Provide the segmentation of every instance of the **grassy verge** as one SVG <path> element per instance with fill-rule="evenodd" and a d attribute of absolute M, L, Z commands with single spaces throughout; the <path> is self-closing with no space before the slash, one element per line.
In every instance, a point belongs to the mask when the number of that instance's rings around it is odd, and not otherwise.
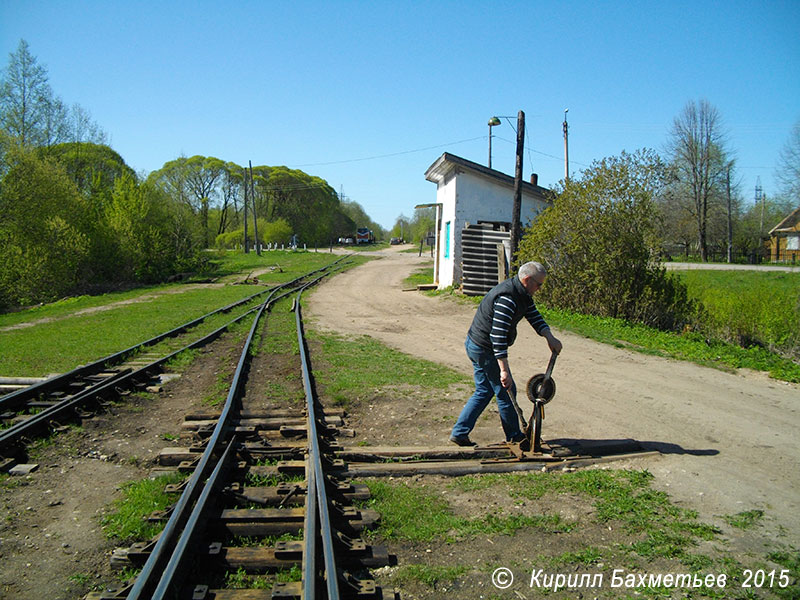
<path fill-rule="evenodd" d="M 173 494 L 167 494 L 164 490 L 165 486 L 172 483 L 177 483 L 184 479 L 186 475 L 176 473 L 155 478 L 129 482 L 122 487 L 122 497 L 114 502 L 110 513 L 102 519 L 102 525 L 108 537 L 122 543 L 130 543 L 143 540 L 149 540 L 163 529 L 164 523 L 152 523 L 145 520 L 152 512 L 164 510 L 176 501 L 177 496 Z"/>
<path fill-rule="evenodd" d="M 365 336 L 352 339 L 339 335 L 307 331 L 308 338 L 321 344 L 322 357 L 326 364 L 322 370 L 315 368 L 315 378 L 324 387 L 326 395 L 337 405 L 346 406 L 351 400 L 364 395 L 365 391 L 387 386 L 410 385 L 419 386 L 425 389 L 445 389 L 454 383 L 468 383 L 472 380 L 450 368 L 394 351 L 372 338 Z"/>
<path fill-rule="evenodd" d="M 221 288 L 185 290 L 182 294 L 167 293 L 155 296 L 146 301 L 120 305 L 100 312 L 78 315 L 40 323 L 26 328 L 3 332 L 4 346 L 0 351 L 0 371 L 4 375 L 46 375 L 53 372 L 62 372 L 136 344 L 227 304 L 245 298 L 259 289 L 252 286 L 226 286 Z"/>
<path fill-rule="evenodd" d="M 800 351 L 800 273 L 779 272 L 697 270 L 673 271 L 687 286 L 690 296 L 700 302 L 705 308 L 703 326 L 710 334 L 743 345 L 758 345 L 776 348 L 790 355 Z"/>
<path fill-rule="evenodd" d="M 776 379 L 792 382 L 800 382 L 800 364 L 762 347 L 746 348 L 719 340 L 708 339 L 696 332 L 677 333 L 667 332 L 617 319 L 584 315 L 556 309 L 540 307 L 542 313 L 548 323 L 557 328 L 574 332 L 598 341 L 649 354 L 690 361 L 706 366 L 727 370 L 746 368 L 767 372 Z"/>
<path fill-rule="evenodd" d="M 7 376 L 42 376 L 56 372 L 63 372 L 136 344 L 220 307 L 254 294 L 264 286 L 230 285 L 196 288 L 179 285 L 166 285 L 104 296 L 73 298 L 12 314 L 0 315 L 0 328 L 27 322 L 36 322 L 30 326 L 1 332 L 3 342 L 0 346 L 0 374 Z M 224 273 L 245 272 L 278 264 L 280 269 L 259 276 L 259 282 L 266 285 L 287 281 L 341 258 L 327 253 L 308 253 L 272 252 L 261 256 L 236 254 L 220 259 L 219 271 Z M 108 310 L 84 313 L 79 311 L 113 304 Z M 356 264 L 369 259 L 355 256 L 350 262 Z M 221 316 L 219 322 L 229 317 Z"/>
<path fill-rule="evenodd" d="M 453 479 L 445 488 L 412 481 L 399 482 L 367 480 L 372 498 L 364 504 L 382 513 L 378 530 L 369 534 L 374 541 L 387 540 L 391 547 L 406 544 L 415 549 L 430 548 L 425 564 L 402 564 L 389 575 L 390 583 L 398 585 L 413 583 L 435 590 L 464 588 L 477 581 L 487 581 L 494 568 L 504 566 L 528 575 L 537 568 L 560 573 L 590 572 L 602 574 L 608 583 L 615 568 L 631 573 L 676 573 L 725 575 L 728 583 L 725 589 L 701 586 L 688 592 L 687 598 L 744 598 L 765 597 L 746 588 L 748 571 L 785 572 L 789 586 L 772 586 L 770 597 L 797 598 L 798 552 L 794 549 L 771 552 L 762 557 L 745 556 L 742 562 L 726 549 L 723 531 L 698 520 L 696 512 L 675 506 L 664 493 L 652 489 L 653 476 L 647 471 L 621 470 L 586 470 L 567 473 L 542 473 L 466 476 Z M 479 509 L 472 517 L 459 516 L 454 506 L 471 494 L 480 508 L 488 498 L 511 498 L 508 508 Z M 674 597 L 669 587 L 636 586 L 607 597 L 634 597 L 657 598 Z M 577 500 L 593 508 L 567 519 L 554 511 Z M 518 506 L 550 506 L 551 513 L 523 514 Z M 754 510 L 730 517 L 734 522 L 744 518 L 752 528 Z M 493 559 L 474 562 L 473 553 Z M 536 546 L 525 547 L 534 538 Z M 607 532 L 598 538 L 596 531 Z"/>
<path fill-rule="evenodd" d="M 306 272 L 325 266 L 342 257 L 326 251 L 310 251 L 263 251 L 260 256 L 253 252 L 246 254 L 239 251 L 216 251 L 211 253 L 209 263 L 210 267 L 209 272 L 197 275 L 202 278 L 215 277 L 225 281 L 233 277 L 237 279 L 259 271 L 258 278 L 260 282 L 271 284 L 289 280 Z"/>

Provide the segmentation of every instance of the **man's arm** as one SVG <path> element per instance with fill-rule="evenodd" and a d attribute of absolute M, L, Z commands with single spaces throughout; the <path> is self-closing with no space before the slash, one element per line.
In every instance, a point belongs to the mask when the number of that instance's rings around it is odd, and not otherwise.
<path fill-rule="evenodd" d="M 557 354 L 561 352 L 563 345 L 552 333 L 549 327 L 534 304 L 531 304 L 526 313 L 526 318 L 531 325 L 538 334 L 546 338 L 549 347 L 551 351 Z"/>
<path fill-rule="evenodd" d="M 545 338 L 551 351 L 556 354 L 560 353 L 563 347 L 562 342 L 553 335 L 549 327 L 541 333 Z"/>

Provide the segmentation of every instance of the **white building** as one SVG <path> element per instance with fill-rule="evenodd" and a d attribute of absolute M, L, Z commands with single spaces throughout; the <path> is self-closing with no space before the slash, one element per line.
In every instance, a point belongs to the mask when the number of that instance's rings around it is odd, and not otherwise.
<path fill-rule="evenodd" d="M 512 219 L 514 178 L 498 171 L 445 152 L 426 170 L 425 179 L 437 184 L 436 204 L 439 222 L 437 258 L 435 270 L 439 289 L 461 285 L 463 274 L 463 259 L 462 231 L 469 225 L 476 225 L 482 222 L 493 224 L 495 229 L 509 232 Z M 521 225 L 525 227 L 550 205 L 548 190 L 537 185 L 535 174 L 530 182 L 522 181 L 522 192 L 520 218 Z"/>

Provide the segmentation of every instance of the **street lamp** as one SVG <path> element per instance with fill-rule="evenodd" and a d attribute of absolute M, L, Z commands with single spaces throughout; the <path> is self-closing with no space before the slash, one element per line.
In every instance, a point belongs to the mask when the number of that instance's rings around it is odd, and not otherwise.
<path fill-rule="evenodd" d="M 500 120 L 497 116 L 494 116 L 489 119 L 488 123 L 489 129 L 489 142 L 488 163 L 488 167 L 491 168 L 492 166 L 492 127 L 502 124 Z"/>

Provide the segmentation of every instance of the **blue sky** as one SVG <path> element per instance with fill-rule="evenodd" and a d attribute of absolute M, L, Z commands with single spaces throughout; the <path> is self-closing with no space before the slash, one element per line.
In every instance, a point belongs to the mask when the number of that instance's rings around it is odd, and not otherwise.
<path fill-rule="evenodd" d="M 4 67 L 22 37 L 48 73 L 53 90 L 68 104 L 79 103 L 109 134 L 112 147 L 137 171 L 149 172 L 178 157 L 202 154 L 244 164 L 286 165 L 322 177 L 345 196 L 360 203 L 374 220 L 389 228 L 400 214 L 412 216 L 415 204 L 435 202 L 435 185 L 423 179 L 425 170 L 444 150 L 485 165 L 488 152 L 488 119 L 494 115 L 515 117 L 520 109 L 526 113 L 525 177 L 538 172 L 540 185 L 551 186 L 564 177 L 562 121 L 568 107 L 570 170 L 575 176 L 594 160 L 645 147 L 663 152 L 672 122 L 688 101 L 707 99 L 720 113 L 737 161 L 742 197 L 751 202 L 758 176 L 766 194 L 775 194 L 774 172 L 778 155 L 800 113 L 800 1 L 656 2 L 470 2 L 411 1 L 335 2 L 193 2 L 0 0 L 0 60 Z M 507 119 L 493 133 L 493 168 L 514 175 L 515 132 Z"/>

